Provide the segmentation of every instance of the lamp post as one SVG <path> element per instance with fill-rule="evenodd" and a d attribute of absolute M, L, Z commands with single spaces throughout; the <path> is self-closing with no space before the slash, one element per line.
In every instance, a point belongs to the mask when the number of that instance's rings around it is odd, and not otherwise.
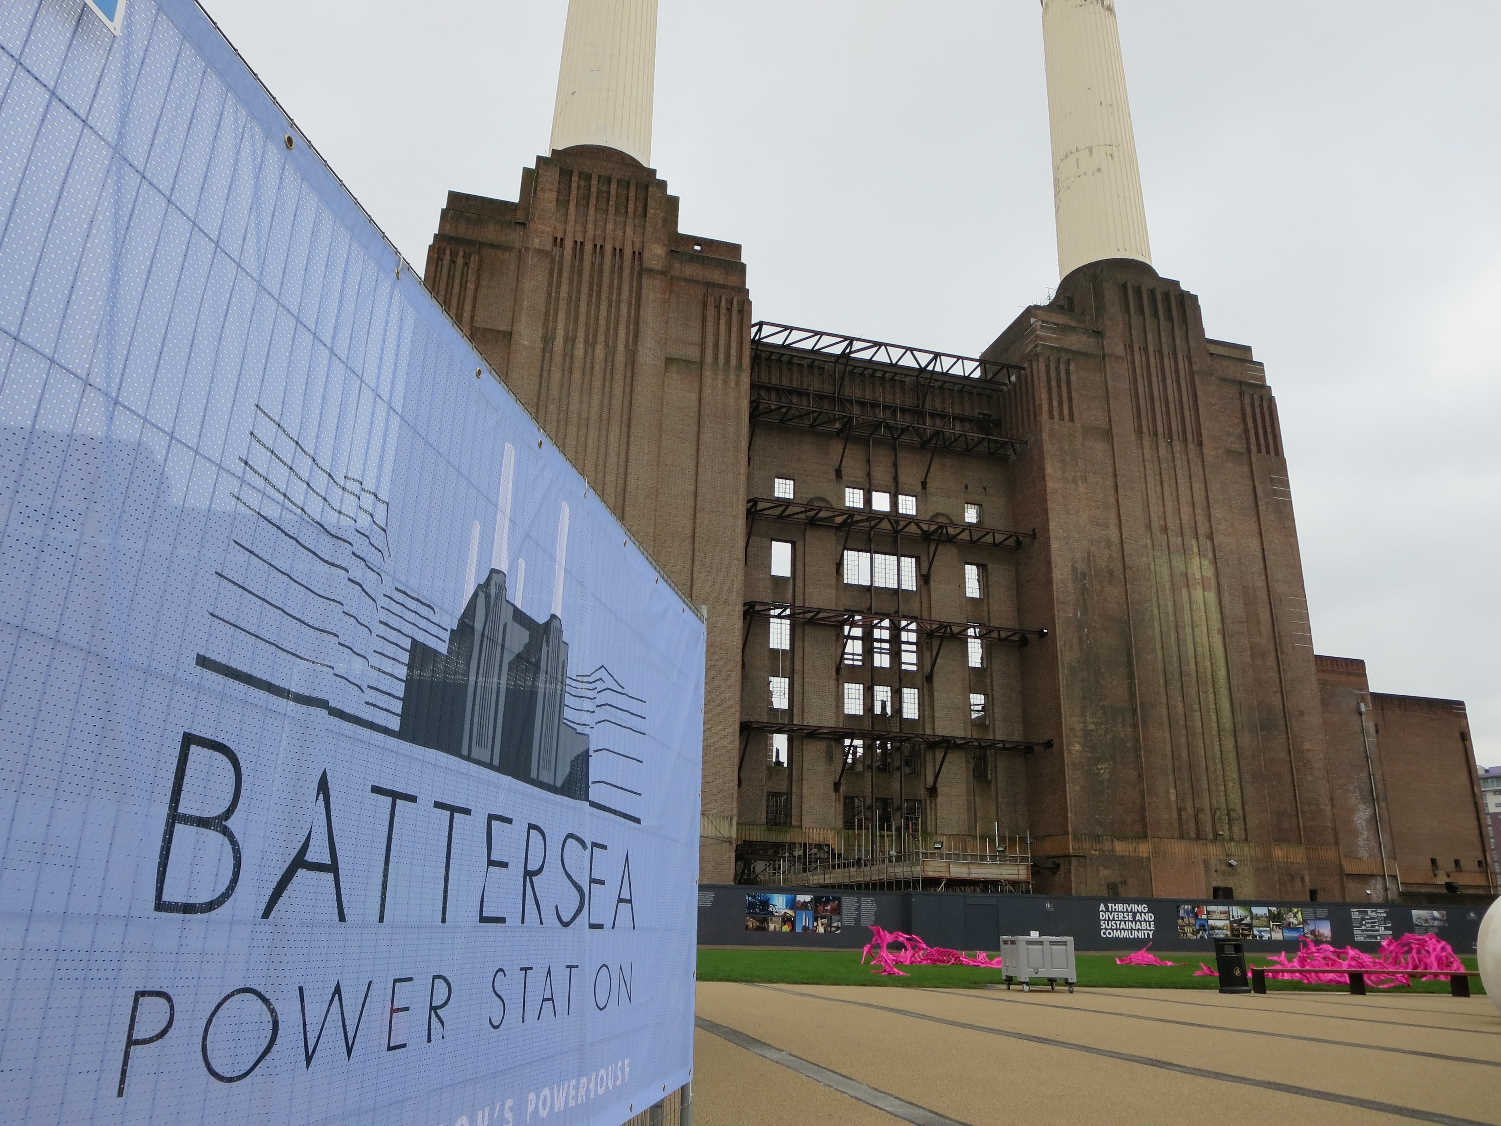
<path fill-rule="evenodd" d="M 1357 711 L 1372 797 L 1373 809 L 1377 833 L 1382 872 L 1382 894 L 1383 902 L 1391 902 L 1387 858 L 1380 809 L 1380 801 L 1377 789 L 1365 720 L 1367 705 L 1363 699 L 1357 699 Z"/>

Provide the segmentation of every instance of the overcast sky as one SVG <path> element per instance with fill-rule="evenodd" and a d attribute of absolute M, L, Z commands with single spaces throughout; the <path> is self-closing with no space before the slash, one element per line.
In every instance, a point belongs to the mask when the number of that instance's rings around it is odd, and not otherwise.
<path fill-rule="evenodd" d="M 1495 56 L 1501 11 L 1495 0 L 1255 0 L 1117 0 L 1155 267 L 1200 296 L 1209 335 L 1253 346 L 1279 401 L 1317 651 L 1366 659 L 1372 690 L 1465 699 L 1480 761 L 1501 762 L 1501 670 L 1493 647 L 1501 625 L 1496 573 L 1501 536 L 1501 216 L 1501 152 Z M 1046 300 L 1057 280 L 1039 8 L 1037 0 L 661 0 L 653 164 L 680 200 L 683 231 L 742 243 L 757 317 L 961 353 L 978 353 L 1027 304 Z M 449 188 L 515 200 L 521 168 L 547 147 L 566 0 L 364 0 L 202 0 L 210 13 L 380 226 L 419 270 Z"/>

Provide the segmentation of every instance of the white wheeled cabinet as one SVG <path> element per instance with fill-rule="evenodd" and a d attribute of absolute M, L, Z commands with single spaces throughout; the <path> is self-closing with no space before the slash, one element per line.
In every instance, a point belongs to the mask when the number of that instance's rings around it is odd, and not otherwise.
<path fill-rule="evenodd" d="M 1035 979 L 1047 980 L 1051 989 L 1056 990 L 1056 982 L 1067 982 L 1068 992 L 1072 993 L 1078 980 L 1073 936 L 999 936 L 1000 952 L 1003 962 L 1003 975 L 1008 991 L 1014 982 L 1020 982 L 1023 992 L 1030 990 L 1030 982 Z"/>

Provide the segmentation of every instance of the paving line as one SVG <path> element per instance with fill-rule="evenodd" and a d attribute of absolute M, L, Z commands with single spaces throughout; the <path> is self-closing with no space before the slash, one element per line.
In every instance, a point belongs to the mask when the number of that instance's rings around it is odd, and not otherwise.
<path fill-rule="evenodd" d="M 1238 1034 L 1276 1038 L 1330 1046 L 1337 1046 L 1426 1058 L 1442 1061 L 1501 1068 L 1501 1060 L 1492 1060 L 1400 1047 L 1339 1040 L 1291 1033 L 1221 1025 L 1087 1007 L 1083 1005 L 1037 1000 L 1025 1000 L 976 991 L 959 991 L 923 988 L 921 992 L 1008 1004 L 1037 1006 L 1066 1011 L 1081 1012 L 1141 1021 Z M 1328 1019 L 1322 1015 L 1308 1014 L 1306 1019 L 1317 1020 Z"/>
<path fill-rule="evenodd" d="M 1284 996 L 1293 997 L 1300 1001 L 1315 1002 L 1326 1004 L 1339 1004 L 1344 1002 L 1351 994 L 1306 992 L 1299 990 L 1279 994 Z M 1388 1004 L 1380 1005 L 1380 1011 L 1390 1012 L 1395 1011 L 1419 1013 L 1436 1017 L 1442 1017 L 1446 1015 L 1440 1006 L 1425 1007 Z M 1366 996 L 1386 1002 L 1404 996 L 1403 994 L 1385 991 L 1375 992 L 1375 986 L 1371 986 L 1372 993 Z M 1429 996 L 1438 1001 L 1453 1000 L 1448 994 L 1407 994 L 1406 996 Z M 1487 995 L 1474 992 L 1473 997 L 1482 997 Z"/>
<path fill-rule="evenodd" d="M 1193 1077 L 1202 1078 L 1355 1107 L 1403 1118 L 1452 1126 L 1495 1126 L 1480 1121 L 1359 1097 L 1196 1067 L 1167 1060 L 1074 1043 L 1068 1041 L 960 1021 L 868 1002 L 818 995 L 771 985 L 752 985 L 759 988 L 810 999 L 863 1008 L 974 1032 L 1092 1055 Z"/>
<path fill-rule="evenodd" d="M 837 1091 L 906 1122 L 927 1126 L 967 1126 L 958 1120 L 952 1119 L 809 1061 L 731 1027 L 697 1016 L 694 1021 L 698 1028 Z"/>
<path fill-rule="evenodd" d="M 1246 1005 L 1243 1001 L 1235 1001 L 1236 1006 L 1249 1011 L 1277 1015 L 1305 1016 L 1314 1019 L 1344 1020 L 1349 1022 L 1386 1025 L 1412 1030 L 1494 1036 L 1501 1036 L 1501 1031 L 1458 1027 L 1374 1018 L 1308 1012 L 1293 1009 Z M 1147 997 L 1136 994 L 1119 993 L 1106 989 L 1092 988 L 1090 992 L 1102 996 L 1164 1004 L 1187 1006 L 1203 1010 L 1214 1008 L 1212 1004 L 1161 997 Z"/>

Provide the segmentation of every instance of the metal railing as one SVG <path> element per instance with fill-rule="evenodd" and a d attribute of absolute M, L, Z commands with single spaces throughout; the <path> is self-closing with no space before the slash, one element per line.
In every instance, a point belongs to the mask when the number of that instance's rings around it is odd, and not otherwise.
<path fill-rule="evenodd" d="M 682 1087 L 666 1093 L 662 1099 L 627 1120 L 626 1126 L 692 1126 L 692 1086 L 691 1081 Z"/>

